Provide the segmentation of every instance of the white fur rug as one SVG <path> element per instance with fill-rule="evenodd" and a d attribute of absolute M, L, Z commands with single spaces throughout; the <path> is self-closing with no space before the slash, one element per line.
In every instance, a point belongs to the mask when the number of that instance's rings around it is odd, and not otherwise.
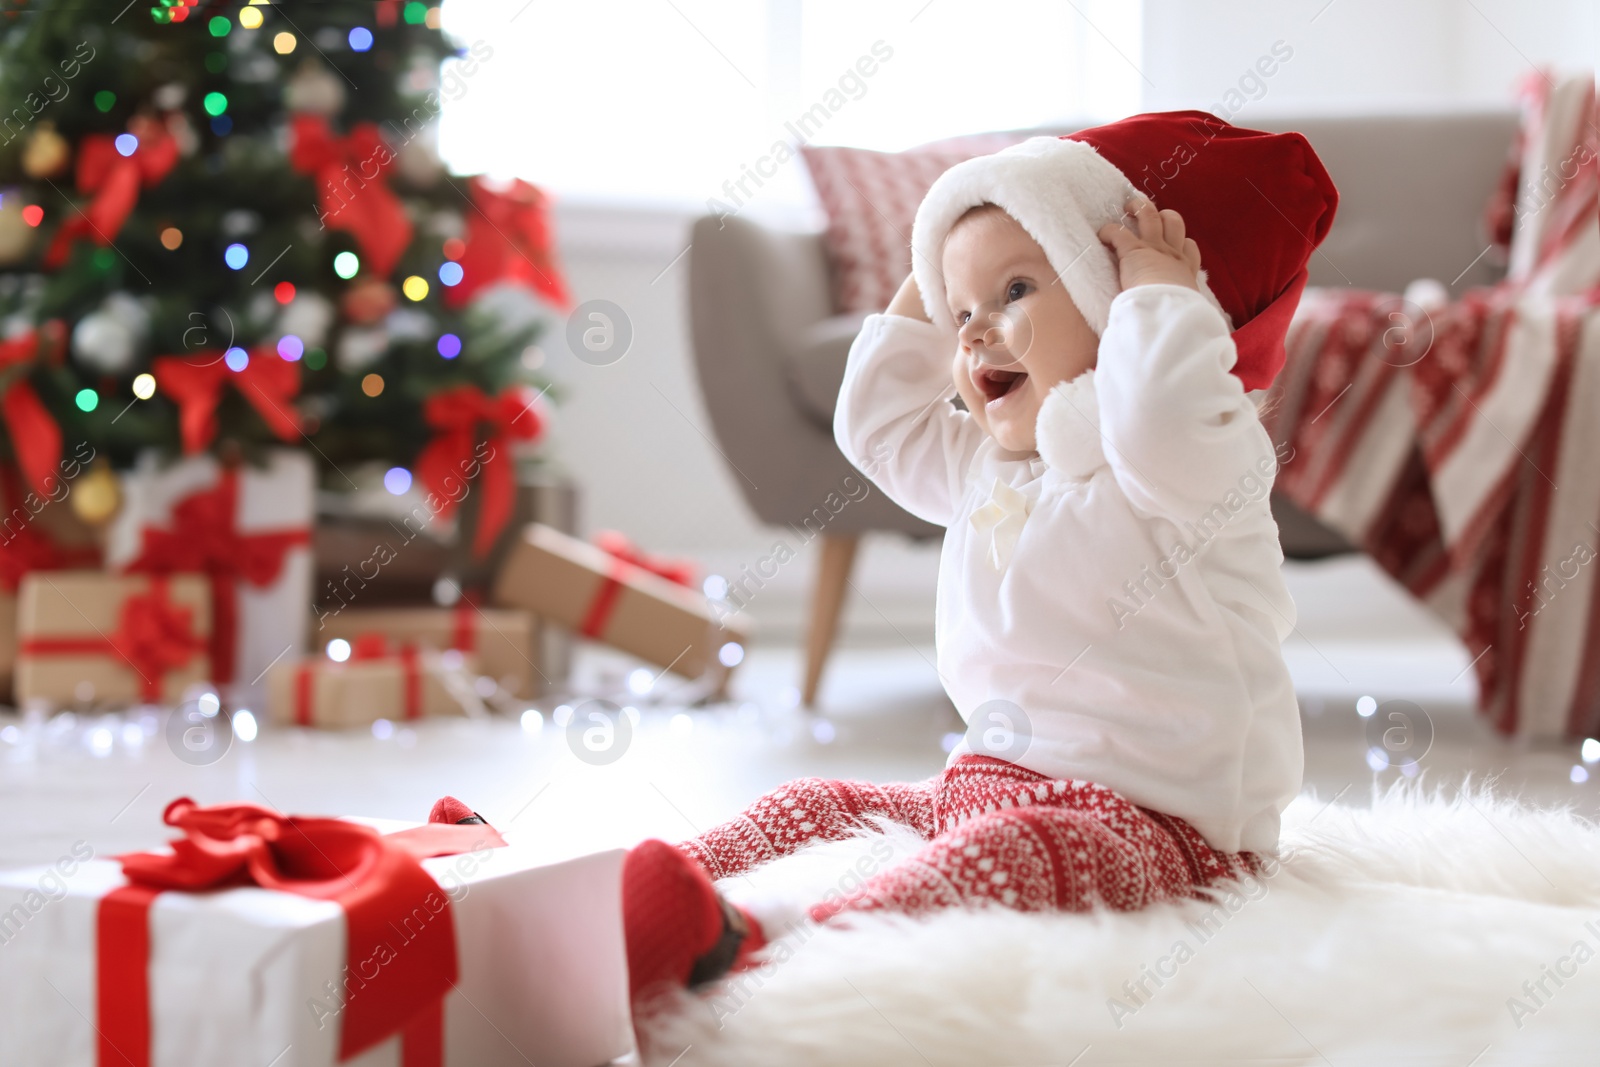
<path fill-rule="evenodd" d="M 768 950 L 768 963 L 701 996 L 685 996 L 645 1022 L 657 1065 L 784 1065 L 1294 1064 L 1468 1067 L 1600 1063 L 1600 828 L 1565 811 L 1541 811 L 1479 790 L 1450 798 L 1397 790 L 1360 809 L 1302 797 L 1286 812 L 1281 868 L 1259 882 L 1239 885 L 1218 911 L 1194 902 L 1128 915 L 1027 915 L 996 909 L 949 912 L 920 922 L 897 918 L 856 919 L 852 928 L 805 928 Z M 881 865 L 891 844 L 902 856 L 918 842 L 904 830 L 886 826 L 884 835 L 819 846 L 723 886 L 734 899 L 776 895 L 807 903 Z"/>

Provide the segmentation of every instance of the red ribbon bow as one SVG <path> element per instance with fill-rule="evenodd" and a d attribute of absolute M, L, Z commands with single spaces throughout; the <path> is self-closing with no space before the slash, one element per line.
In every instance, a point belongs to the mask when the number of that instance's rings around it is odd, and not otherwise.
<path fill-rule="evenodd" d="M 580 634 L 591 639 L 602 639 L 621 591 L 631 572 L 643 570 L 680 585 L 693 587 L 698 569 L 692 561 L 649 555 L 622 534 L 615 531 L 600 531 L 593 538 L 593 543 L 611 557 L 610 566 L 595 594 L 578 628 Z"/>
<path fill-rule="evenodd" d="M 476 176 L 468 181 L 475 210 L 467 216 L 464 254 L 460 260 L 464 278 L 455 286 L 445 289 L 444 300 L 447 307 L 462 307 L 478 291 L 499 281 L 510 281 L 528 287 L 562 310 L 571 309 L 573 302 L 567 283 L 555 258 L 547 198 L 537 187 L 518 179 L 498 187 Z"/>
<path fill-rule="evenodd" d="M 205 643 L 193 630 L 191 608 L 171 601 L 165 581 L 157 576 L 146 593 L 127 596 L 121 605 L 118 625 L 110 635 L 75 637 L 30 637 L 21 642 L 19 652 L 24 655 L 111 655 L 122 659 L 140 678 L 141 698 L 152 702 L 160 699 L 163 679 L 168 672 L 184 666 L 205 650 Z"/>
<path fill-rule="evenodd" d="M 50 495 L 52 481 L 59 477 L 58 469 L 62 448 L 62 436 L 58 425 L 40 399 L 28 377 L 31 367 L 38 359 L 41 339 L 39 331 L 30 331 L 0 343 L 0 371 L 11 371 L 11 377 L 0 400 L 0 412 L 3 416 L 16 458 L 30 485 L 41 495 Z"/>
<path fill-rule="evenodd" d="M 413 228 L 402 204 L 385 183 L 382 173 L 396 158 L 374 123 L 360 123 L 343 139 L 333 134 L 324 117 L 299 113 L 291 119 L 289 160 L 295 169 L 313 177 L 318 194 L 322 225 L 353 234 L 373 274 L 387 278 L 411 242 Z"/>
<path fill-rule="evenodd" d="M 294 441 L 300 431 L 300 414 L 291 402 L 301 386 L 298 364 L 280 359 L 270 347 L 259 347 L 251 354 L 245 367 L 236 373 L 225 364 L 223 352 L 207 351 L 194 358 L 163 356 L 153 360 L 153 371 L 159 387 L 178 404 L 184 452 L 196 454 L 212 442 L 218 431 L 216 412 L 225 383 L 231 382 L 263 419 L 270 430 L 284 441 Z"/>
<path fill-rule="evenodd" d="M 505 843 L 491 827 L 432 824 L 389 835 L 345 820 L 283 815 L 249 803 L 200 807 L 186 797 L 169 804 L 162 820 L 184 832 L 167 853 L 133 853 L 118 857 L 129 883 L 101 899 L 97 921 L 97 1019 L 99 1064 L 147 1067 L 150 1061 L 149 908 L 161 890 L 200 891 L 250 885 L 338 903 L 345 910 L 347 953 L 339 1057 L 346 1061 L 398 1032 L 405 1034 L 407 1062 L 412 1062 L 413 1042 L 424 1046 L 432 1063 L 441 1061 L 442 999 L 456 981 L 458 966 L 451 901 L 418 861 Z"/>
<path fill-rule="evenodd" d="M 238 502 L 238 471 L 233 467 L 224 467 L 216 487 L 189 495 L 173 507 L 170 528 L 145 527 L 142 532 L 142 551 L 128 569 L 151 573 L 202 572 L 209 578 L 213 625 L 210 658 L 214 682 L 225 685 L 234 678 L 238 620 L 238 583 L 243 581 L 261 589 L 275 583 L 282 569 L 285 555 L 291 547 L 310 543 L 309 531 L 303 528 L 240 533 L 236 525 Z"/>
<path fill-rule="evenodd" d="M 116 137 L 109 134 L 88 134 L 80 140 L 75 178 L 79 192 L 96 194 L 87 209 L 81 209 L 59 228 L 42 264 L 48 269 L 57 269 L 66 262 L 75 239 L 87 236 L 103 247 L 111 245 L 136 205 L 141 190 L 159 183 L 177 164 L 180 154 L 178 142 L 162 123 L 150 118 L 131 122 L 129 128 L 139 142 L 132 154 L 125 156 L 116 148 Z"/>
<path fill-rule="evenodd" d="M 472 469 L 481 468 L 476 480 L 481 495 L 472 552 L 478 559 L 486 556 L 511 516 L 515 492 L 514 464 L 509 452 L 513 441 L 536 441 L 543 433 L 544 421 L 537 394 L 523 386 L 511 386 L 493 398 L 471 384 L 443 389 L 424 402 L 423 419 L 436 432 L 417 459 L 417 475 L 439 502 L 438 515 L 448 517 L 462 498 L 461 487 L 473 478 Z M 490 450 L 485 458 L 474 457 L 481 432 Z"/>

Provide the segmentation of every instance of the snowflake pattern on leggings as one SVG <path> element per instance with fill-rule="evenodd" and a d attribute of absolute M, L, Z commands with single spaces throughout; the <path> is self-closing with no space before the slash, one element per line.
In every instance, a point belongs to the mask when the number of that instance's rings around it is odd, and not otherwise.
<path fill-rule="evenodd" d="M 816 841 L 846 839 L 879 817 L 905 824 L 930 842 L 913 857 L 876 875 L 851 895 L 812 908 L 811 915 L 820 922 L 842 911 L 885 909 L 913 913 L 954 906 L 994 903 L 1020 910 L 1084 910 L 1098 906 L 1127 911 L 1193 893 L 1219 880 L 1244 875 L 1255 867 L 1251 854 L 1218 853 L 1183 819 L 1140 808 L 1109 788 L 1085 781 L 1052 779 L 1001 760 L 969 754 L 927 782 L 883 785 L 812 778 L 794 780 L 758 800 L 740 816 L 678 846 L 718 879 L 738 875 Z"/>

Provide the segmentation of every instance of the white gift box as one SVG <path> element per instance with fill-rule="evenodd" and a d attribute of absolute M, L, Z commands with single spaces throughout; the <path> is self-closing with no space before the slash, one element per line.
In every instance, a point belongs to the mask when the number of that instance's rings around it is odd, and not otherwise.
<path fill-rule="evenodd" d="M 306 642 L 314 575 L 310 534 L 314 517 L 315 472 L 311 460 L 302 450 L 270 449 L 266 466 L 241 465 L 238 469 L 238 500 L 234 526 L 242 536 L 303 529 L 305 540 L 286 549 L 277 579 L 263 588 L 242 580 L 236 582 L 238 608 L 233 677 L 227 695 L 236 705 L 259 704 L 265 691 L 262 675 L 278 659 L 301 652 Z M 166 464 L 149 452 L 122 479 L 123 506 L 107 532 L 106 565 L 114 570 L 128 567 L 141 555 L 145 527 L 172 529 L 173 509 L 186 498 L 217 487 L 222 475 L 221 463 L 209 454 L 190 456 Z"/>
<path fill-rule="evenodd" d="M 621 849 L 548 864 L 512 842 L 503 847 L 423 860 L 422 865 L 451 897 L 460 977 L 444 1002 L 444 1067 L 596 1067 L 633 1049 L 620 904 Z M 327 1018 L 325 982 L 339 980 L 345 969 L 345 914 L 338 904 L 255 887 L 201 893 L 163 892 L 150 910 L 151 1067 L 331 1067 L 338 1063 L 339 1025 Z M 115 861 L 91 861 L 0 873 L 0 1065 L 96 1067 L 96 919 L 100 897 L 126 883 Z M 348 1061 L 349 1067 L 401 1067 L 401 1040 L 397 1035 Z M 409 824 L 360 820 L 385 831 Z"/>

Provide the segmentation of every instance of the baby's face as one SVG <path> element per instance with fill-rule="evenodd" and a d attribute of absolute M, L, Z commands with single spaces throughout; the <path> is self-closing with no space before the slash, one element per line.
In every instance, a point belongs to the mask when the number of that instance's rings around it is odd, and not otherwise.
<path fill-rule="evenodd" d="M 1016 452 L 1036 451 L 1035 425 L 1042 403 L 1054 385 L 1071 380 L 1094 365 L 1099 341 L 1057 277 L 1041 247 L 1016 220 L 998 208 L 984 207 L 966 215 L 953 227 L 944 244 L 941 263 L 950 311 L 959 330 L 959 345 L 953 366 L 954 384 L 972 416 L 1005 449 Z"/>

